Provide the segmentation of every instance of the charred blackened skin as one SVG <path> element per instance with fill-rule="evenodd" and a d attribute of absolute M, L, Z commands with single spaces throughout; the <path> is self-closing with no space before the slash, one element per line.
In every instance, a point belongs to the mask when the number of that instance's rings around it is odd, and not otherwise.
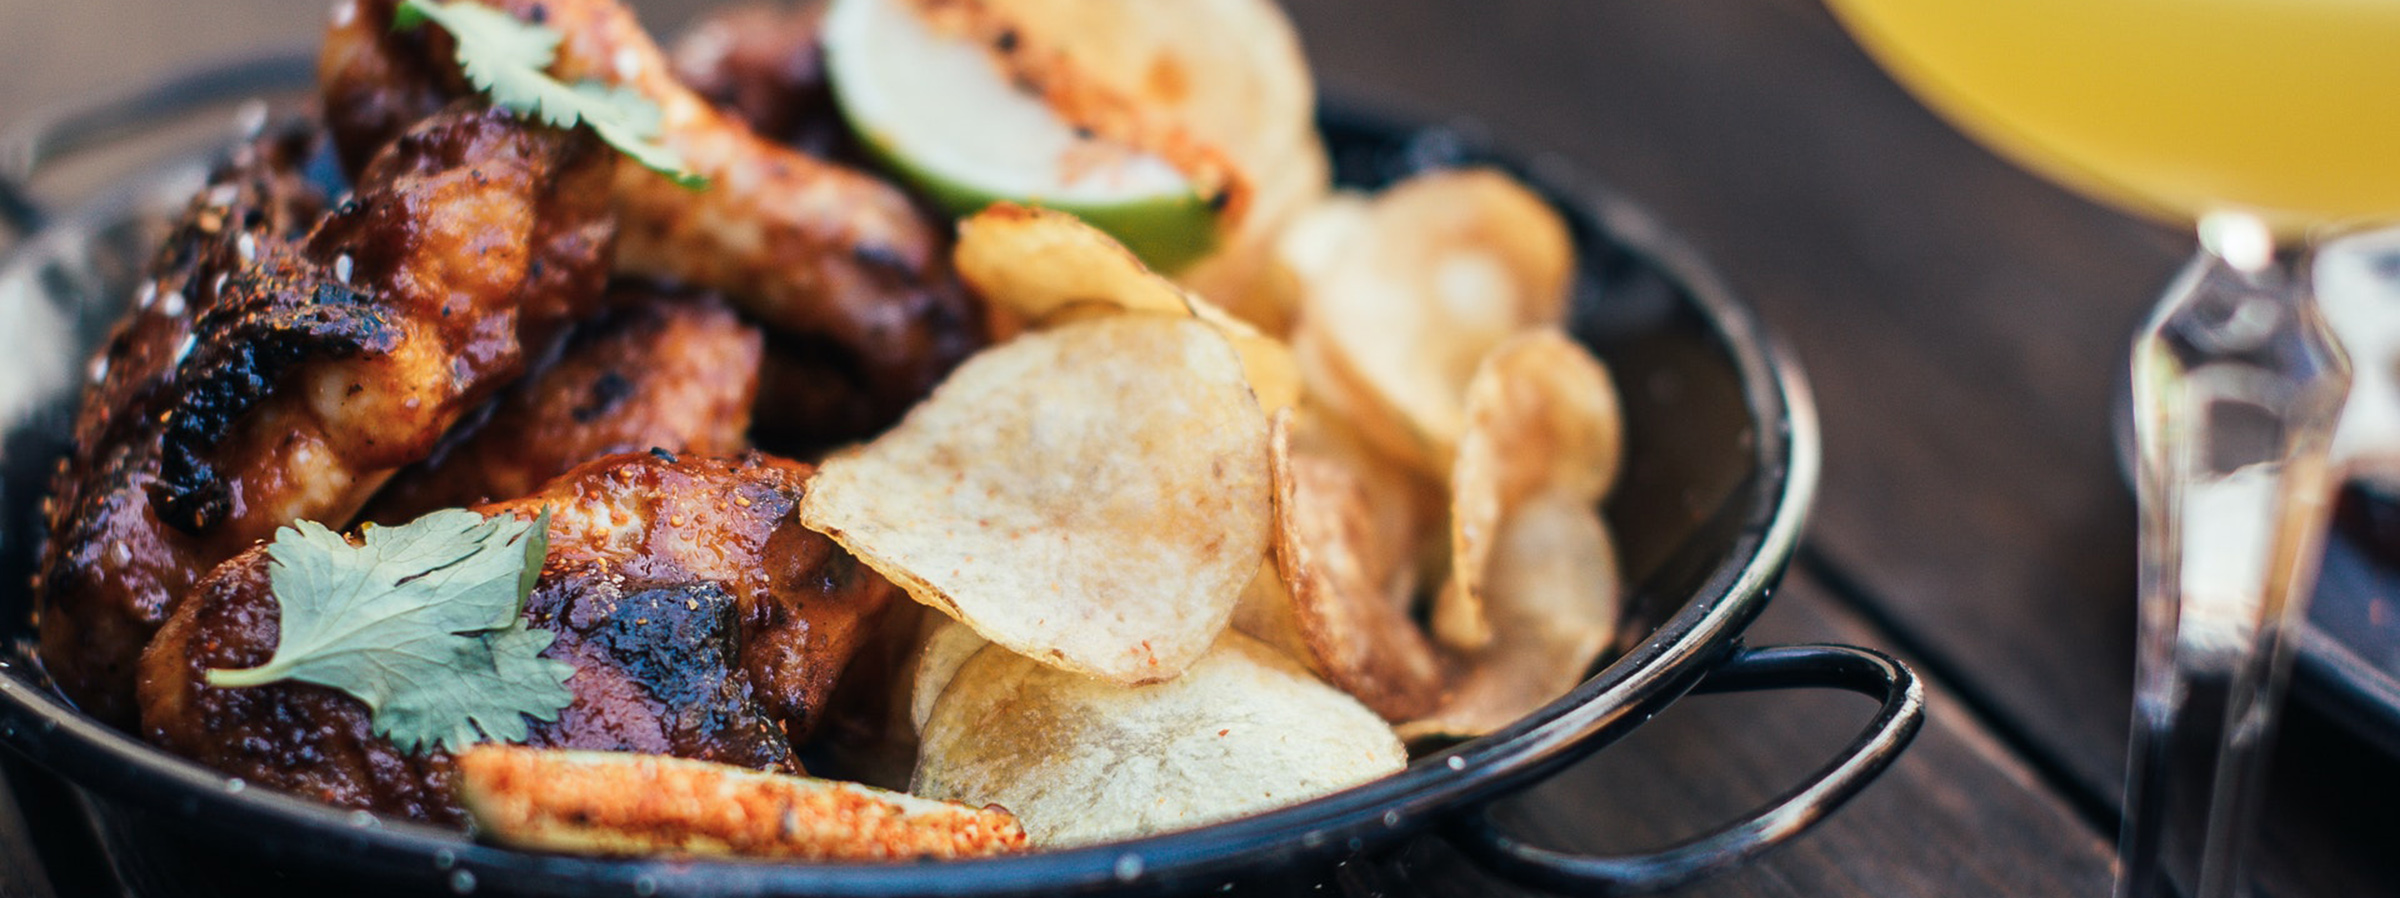
<path fill-rule="evenodd" d="M 400 334 L 384 310 L 363 302 L 359 291 L 321 279 L 303 267 L 278 265 L 272 272 L 245 271 L 230 277 L 219 307 L 202 317 L 195 329 L 197 351 L 178 366 L 177 381 L 184 386 L 167 413 L 159 478 L 150 485 L 151 499 L 162 520 L 188 533 L 201 534 L 226 514 L 230 503 L 229 486 L 208 459 L 241 419 L 305 361 L 317 358 L 349 358 L 363 352 L 390 352 Z"/>
<path fill-rule="evenodd" d="M 278 144 L 258 148 L 195 199 L 96 369 L 77 421 L 75 447 L 56 480 L 40 574 L 39 653 L 62 691 L 104 721 L 126 725 L 134 716 L 134 659 L 204 573 L 294 520 L 347 521 L 394 471 L 428 454 L 451 424 L 523 370 L 525 360 L 597 303 L 616 229 L 605 200 L 616 158 L 586 134 L 535 127 L 470 102 L 443 111 L 393 142 L 366 167 L 352 200 L 331 217 L 306 155 Z"/>
<path fill-rule="evenodd" d="M 606 654 L 621 675 L 647 692 L 668 715 L 662 722 L 672 742 L 691 745 L 739 743 L 748 747 L 733 753 L 761 766 L 788 767 L 793 764 L 789 744 L 757 702 L 749 679 L 739 666 L 735 599 L 717 584 L 702 582 L 679 587 L 644 590 L 609 602 L 594 596 L 577 597 L 559 617 L 578 632 L 585 645 Z"/>
<path fill-rule="evenodd" d="M 653 753 L 797 773 L 794 747 L 808 739 L 845 668 L 877 629 L 881 613 L 904 594 L 827 538 L 798 524 L 796 510 L 813 468 L 768 456 L 666 458 L 636 451 L 593 460 L 516 500 L 479 506 L 479 513 L 529 518 L 545 507 L 554 513 L 543 570 L 523 609 L 523 620 L 556 636 L 542 655 L 577 669 L 566 685 L 574 699 L 552 719 L 530 721 L 525 742 L 533 747 Z M 257 544 L 207 574 L 179 605 L 140 658 L 140 733 L 152 743 L 250 783 L 345 807 L 449 825 L 465 823 L 450 783 L 451 758 L 439 749 L 411 755 L 373 732 L 371 711 L 346 693 L 298 681 L 224 690 L 207 684 L 207 670 L 253 667 L 271 657 L 281 637 L 265 546 Z"/>
<path fill-rule="evenodd" d="M 100 376 L 85 394 L 75 421 L 73 448 L 57 469 L 46 508 L 49 530 L 38 574 L 42 655 L 60 689 L 103 721 L 131 722 L 131 666 L 142 645 L 198 571 L 189 560 L 203 549 L 183 530 L 154 525 L 147 487 L 164 460 L 155 450 L 168 426 L 160 421 L 175 400 L 176 376 L 186 345 L 198 351 L 195 319 L 216 303 L 216 273 L 234 267 L 243 246 L 278 246 L 300 238 L 318 218 L 327 203 L 326 182 L 310 175 L 313 157 L 329 153 L 320 131 L 311 127 L 278 131 L 234 152 L 184 211 L 153 258 L 132 310 L 117 323 L 95 364 Z"/>

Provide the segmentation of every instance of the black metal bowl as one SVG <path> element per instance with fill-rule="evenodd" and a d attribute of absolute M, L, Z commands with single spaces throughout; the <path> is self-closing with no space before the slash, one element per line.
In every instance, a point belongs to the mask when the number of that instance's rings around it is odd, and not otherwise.
<path fill-rule="evenodd" d="M 1704 264 L 1638 211 L 1566 173 L 1520 169 L 1453 127 L 1419 127 L 1332 103 L 1320 120 L 1342 184 L 1371 187 L 1422 169 L 1476 163 L 1510 168 L 1541 190 L 1570 220 L 1581 256 L 1571 329 L 1609 364 L 1623 392 L 1628 447 L 1622 483 L 1605 506 L 1629 582 L 1625 638 L 1583 684 L 1502 731 L 1417 759 L 1402 773 L 1293 807 L 1196 829 L 1112 844 L 997 859 L 933 863 L 821 864 L 591 859 L 519 852 L 476 843 L 457 833 L 253 789 L 88 719 L 47 688 L 28 657 L 29 576 L 46 476 L 60 451 L 88 356 L 124 305 L 162 219 L 196 186 L 201 163 L 229 138 L 220 127 L 161 164 L 144 163 L 102 195 L 52 217 L 26 186 L 37 167 L 87 148 L 124 146 L 167 120 L 253 96 L 295 96 L 310 84 L 310 58 L 295 52 L 199 73 L 136 96 L 24 128 L 0 148 L 0 216 L 17 232 L 0 263 L 0 536 L 0 638 L 15 646 L 0 662 L 0 743 L 74 786 L 122 877 L 189 884 L 269 871 L 286 887 L 547 895 L 648 894 L 988 895 L 1196 891 L 1233 883 L 1305 884 L 1346 859 L 1433 830 L 1487 867 L 1523 883 L 1592 892 L 1667 888 L 1742 861 L 1790 838 L 1866 785 L 1908 742 L 1922 718 L 1922 692 L 1906 668 L 1874 651 L 1834 645 L 1744 649 L 1740 633 L 1764 606 L 1794 551 L 1819 471 L 1816 420 L 1799 372 Z M 1482 809 L 1613 742 L 1695 687 L 1704 692 L 1826 686 L 1866 693 L 1884 705 L 1863 734 L 1804 784 L 1748 817 L 1660 853 L 1614 858 L 1573 857 L 1521 844 L 1494 829 Z"/>

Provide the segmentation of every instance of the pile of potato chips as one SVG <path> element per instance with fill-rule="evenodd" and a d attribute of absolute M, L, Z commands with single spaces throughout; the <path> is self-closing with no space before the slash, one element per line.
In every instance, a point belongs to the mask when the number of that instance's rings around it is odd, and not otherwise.
<path fill-rule="evenodd" d="M 1615 636 L 1619 584 L 1611 542 L 1597 510 L 1620 466 L 1621 437 L 1615 391 L 1603 366 L 1560 329 L 1575 258 L 1564 226 L 1546 203 L 1501 173 L 1473 170 L 1420 175 L 1373 196 L 1338 195 L 1307 211 L 1277 251 L 1288 286 L 1290 332 L 1266 331 L 1148 269 L 1107 236 L 1062 213 L 1002 204 L 962 222 L 955 264 L 971 289 L 1024 323 L 1022 333 L 971 358 L 890 433 L 824 460 L 800 515 L 940 615 L 915 632 L 893 696 L 915 738 L 910 793 L 1013 811 L 1034 845 L 1085 844 L 1196 826 L 1304 800 L 1397 771 L 1408 761 L 1402 740 L 1479 736 L 1519 718 L 1577 684 Z"/>

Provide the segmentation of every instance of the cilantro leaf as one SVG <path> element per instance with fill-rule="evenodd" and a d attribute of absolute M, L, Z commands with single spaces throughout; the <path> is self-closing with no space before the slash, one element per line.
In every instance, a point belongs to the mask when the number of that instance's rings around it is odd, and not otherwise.
<path fill-rule="evenodd" d="M 695 189 L 707 186 L 706 178 L 688 170 L 679 153 L 658 142 L 661 115 L 655 103 L 631 88 L 588 80 L 569 86 L 546 74 L 563 36 L 554 29 L 521 21 L 504 12 L 471 0 L 403 0 L 395 10 L 394 30 L 413 30 L 430 20 L 451 34 L 457 46 L 456 58 L 469 82 L 501 108 L 561 129 L 585 123 L 599 137 L 639 163 L 685 187 Z"/>
<path fill-rule="evenodd" d="M 397 527 L 366 526 L 360 546 L 310 520 L 280 530 L 268 548 L 270 585 L 281 612 L 281 638 L 272 659 L 256 669 L 207 671 L 209 685 L 230 689 L 294 679 L 340 689 L 368 705 L 374 732 L 412 753 L 430 746 L 454 750 L 485 739 L 519 742 L 528 736 L 525 716 L 551 721 L 573 698 L 564 684 L 575 668 L 540 656 L 555 634 L 528 626 L 520 614 L 547 550 L 548 509 L 532 522 L 450 508 Z"/>

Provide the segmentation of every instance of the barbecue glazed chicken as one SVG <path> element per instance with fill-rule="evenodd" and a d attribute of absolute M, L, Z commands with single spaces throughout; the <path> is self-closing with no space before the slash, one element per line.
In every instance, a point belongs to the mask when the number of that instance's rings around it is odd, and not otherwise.
<path fill-rule="evenodd" d="M 323 197 L 297 174 L 301 154 L 290 142 L 252 149 L 201 192 L 154 263 L 154 280 L 95 366 L 100 384 L 86 395 L 73 450 L 56 477 L 40 578 L 40 656 L 62 689 L 103 721 L 130 724 L 135 657 L 194 581 L 212 567 L 296 519 L 347 522 L 395 470 L 426 457 L 454 422 L 522 371 L 528 357 L 593 308 L 602 287 L 615 226 L 604 196 L 617 156 L 585 134 L 532 126 L 464 100 L 409 128 L 365 163 L 352 198 L 318 220 Z"/>
<path fill-rule="evenodd" d="M 762 138 L 738 117 L 720 110 L 678 79 L 666 56 L 618 0 L 494 0 L 490 5 L 523 19 L 542 23 L 565 35 L 550 73 L 567 82 L 591 77 L 625 85 L 656 103 L 662 113 L 660 142 L 680 154 L 689 169 L 709 179 L 711 188 L 694 192 L 638 165 L 620 166 L 612 189 L 623 225 L 615 260 L 618 273 L 722 291 L 772 329 L 821 341 L 840 353 L 839 372 L 867 399 L 880 423 L 889 423 L 987 340 L 984 312 L 949 272 L 946 229 L 915 207 L 903 191 L 873 176 Z M 346 0 L 325 39 L 318 69 L 330 126 L 343 159 L 354 162 L 416 119 L 469 88 L 451 60 L 450 39 L 435 29 L 393 32 L 394 0 Z"/>
<path fill-rule="evenodd" d="M 571 664 L 573 701 L 553 722 L 534 721 L 528 745 L 666 754 L 796 773 L 791 747 L 815 726 L 836 678 L 897 589 L 817 533 L 801 527 L 795 513 L 810 466 L 759 455 L 720 459 L 658 453 L 616 455 L 581 466 L 525 498 L 478 507 L 483 514 L 533 518 L 545 505 L 553 511 L 548 556 L 523 612 L 530 623 L 558 634 L 544 656 Z M 205 670 L 249 668 L 267 662 L 277 643 L 278 612 L 262 547 L 237 556 L 202 581 L 141 658 L 141 731 L 150 741 L 244 780 L 343 806 L 449 824 L 464 823 L 450 790 L 451 758 L 437 749 L 410 755 L 372 734 L 366 706 L 343 692 L 294 681 L 230 690 L 205 685 Z"/>
<path fill-rule="evenodd" d="M 208 686 L 207 670 L 254 668 L 275 654 L 282 616 L 265 541 L 293 522 L 401 524 L 438 509 L 467 506 L 487 516 L 552 514 L 547 554 L 522 615 L 556 637 L 541 654 L 572 669 L 569 704 L 548 722 L 529 715 L 531 746 L 651 752 L 798 773 L 794 750 L 821 722 L 835 681 L 898 590 L 795 518 L 809 466 L 748 451 L 753 407 L 769 407 L 798 442 L 820 446 L 885 426 L 985 340 L 983 314 L 948 272 L 946 232 L 886 183 L 765 140 L 682 85 L 631 17 L 611 0 L 499 4 L 566 33 L 555 75 L 620 79 L 660 104 L 667 141 L 712 185 L 695 192 L 625 160 L 582 128 L 550 128 L 493 108 L 465 88 L 443 30 L 390 31 L 394 0 L 356 0 L 338 10 L 322 59 L 328 128 L 259 141 L 218 172 L 177 224 L 132 312 L 99 359 L 55 487 L 39 583 L 40 656 L 61 690 L 103 720 L 243 780 L 357 809 L 462 825 L 443 749 L 408 750 L 375 733 L 369 708 L 351 693 L 294 679 L 230 688 Z M 813 45 L 813 21 L 793 17 L 772 40 L 720 58 L 713 96 L 756 113 L 809 89 L 762 60 Z"/>
<path fill-rule="evenodd" d="M 604 297 L 605 312 L 576 326 L 557 357 L 546 361 L 461 425 L 430 458 L 395 475 L 362 515 L 364 521 L 400 525 L 432 511 L 522 496 L 577 465 L 605 455 L 661 449 L 677 454 L 730 455 L 744 451 L 759 379 L 762 336 L 714 295 L 619 283 Z"/>

